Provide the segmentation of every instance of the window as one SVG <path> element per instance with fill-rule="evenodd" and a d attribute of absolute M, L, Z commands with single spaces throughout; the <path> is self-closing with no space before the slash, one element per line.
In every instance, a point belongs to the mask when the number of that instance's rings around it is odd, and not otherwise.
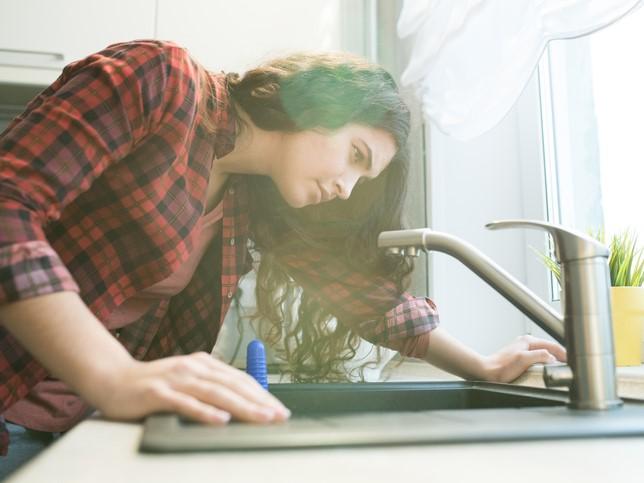
<path fill-rule="evenodd" d="M 644 17 L 644 9 L 640 9 L 610 26 L 589 36 L 551 42 L 540 62 L 538 70 L 543 135 L 546 211 L 548 220 L 585 232 L 604 230 L 607 238 L 626 229 L 632 229 L 638 236 L 640 243 L 644 240 L 644 218 L 640 215 L 644 202 L 639 196 L 644 164 L 644 63 L 641 59 L 641 49 L 644 44 L 644 32 L 641 28 Z M 553 301 L 559 301 L 559 288 L 554 276 L 550 276 L 550 296 Z"/>
<path fill-rule="evenodd" d="M 640 213 L 644 203 L 640 195 L 644 169 L 644 64 L 641 53 L 644 42 L 644 9 L 640 9 L 610 26 L 587 37 L 551 42 L 539 65 L 539 81 L 541 98 L 547 209 L 549 221 L 572 227 L 584 232 L 604 228 L 608 236 L 631 227 L 644 241 L 644 218 Z"/>

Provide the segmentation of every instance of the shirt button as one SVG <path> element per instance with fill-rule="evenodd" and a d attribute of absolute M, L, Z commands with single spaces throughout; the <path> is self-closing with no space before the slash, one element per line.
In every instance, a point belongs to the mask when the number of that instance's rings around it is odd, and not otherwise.
<path fill-rule="evenodd" d="M 228 291 L 227 294 L 227 298 L 229 298 L 229 299 L 233 297 L 233 293 L 232 291 Z"/>
<path fill-rule="evenodd" d="M 232 193 L 233 195 L 235 191 L 234 188 L 229 188 L 228 191 L 228 193 L 232 195 Z"/>
<path fill-rule="evenodd" d="M 236 245 L 235 244 L 235 240 L 236 239 L 232 238 L 229 240 L 229 244 L 232 246 Z"/>

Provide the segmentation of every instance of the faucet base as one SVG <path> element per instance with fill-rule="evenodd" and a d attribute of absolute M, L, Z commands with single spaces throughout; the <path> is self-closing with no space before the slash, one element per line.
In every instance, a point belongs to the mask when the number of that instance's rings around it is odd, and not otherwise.
<path fill-rule="evenodd" d="M 597 402 L 579 401 L 571 401 L 568 405 L 569 408 L 576 410 L 613 410 L 622 408 L 624 404 L 622 400 L 618 398 L 618 399 Z"/>

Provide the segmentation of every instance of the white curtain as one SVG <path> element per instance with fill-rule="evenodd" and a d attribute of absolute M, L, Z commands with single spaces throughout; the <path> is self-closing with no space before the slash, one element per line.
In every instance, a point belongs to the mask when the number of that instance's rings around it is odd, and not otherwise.
<path fill-rule="evenodd" d="M 644 0 L 405 0 L 398 22 L 399 37 L 415 36 L 410 61 L 402 77 L 402 85 L 414 85 L 423 106 L 423 113 L 444 133 L 460 140 L 471 139 L 487 131 L 500 122 L 514 104 L 533 72 L 548 42 L 554 39 L 571 38 L 589 34 L 614 22 L 640 6 Z"/>

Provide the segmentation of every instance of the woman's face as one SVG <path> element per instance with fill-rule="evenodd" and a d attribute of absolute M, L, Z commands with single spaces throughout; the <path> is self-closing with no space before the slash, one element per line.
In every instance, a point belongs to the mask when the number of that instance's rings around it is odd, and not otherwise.
<path fill-rule="evenodd" d="M 384 170 L 396 153 L 396 146 L 393 136 L 384 130 L 357 124 L 348 124 L 336 131 L 312 130 L 293 133 L 285 133 L 280 146 L 280 155 L 271 166 L 270 175 L 282 196 L 290 206 L 297 208 L 330 200 L 336 198 L 347 199 L 358 182 L 365 178 L 375 178 Z"/>

